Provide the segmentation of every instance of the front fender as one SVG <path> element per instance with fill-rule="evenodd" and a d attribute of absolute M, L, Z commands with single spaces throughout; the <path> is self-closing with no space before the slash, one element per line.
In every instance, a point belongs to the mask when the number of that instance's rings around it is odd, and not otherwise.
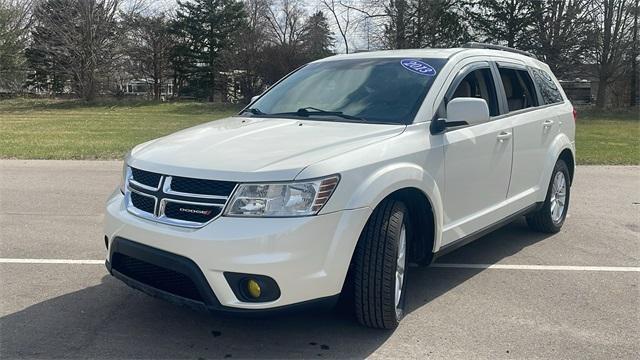
<path fill-rule="evenodd" d="M 354 209 L 367 206 L 373 209 L 384 199 L 391 194 L 396 191 L 407 188 L 415 188 L 423 192 L 429 201 L 434 215 L 435 232 L 434 233 L 434 252 L 439 248 L 441 241 L 442 217 L 442 203 L 441 194 L 435 179 L 425 172 L 423 168 L 416 164 L 408 163 L 395 163 L 383 167 L 372 173 L 356 187 L 346 205 L 346 209 Z"/>
<path fill-rule="evenodd" d="M 540 194 L 537 200 L 540 201 L 544 201 L 546 197 L 547 189 L 549 185 L 554 167 L 561 153 L 566 149 L 570 150 L 575 162 L 575 145 L 566 134 L 560 132 L 554 139 L 548 149 L 544 162 L 543 171 L 539 180 L 538 187 L 541 191 L 537 192 Z"/>

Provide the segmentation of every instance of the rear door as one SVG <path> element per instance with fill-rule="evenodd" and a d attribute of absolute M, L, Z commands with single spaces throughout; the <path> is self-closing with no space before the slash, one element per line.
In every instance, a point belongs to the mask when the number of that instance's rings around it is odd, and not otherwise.
<path fill-rule="evenodd" d="M 439 112 L 439 116 L 446 117 L 446 103 L 454 98 L 463 97 L 483 98 L 488 102 L 491 118 L 488 122 L 474 125 L 448 129 L 444 134 L 445 178 L 443 203 L 444 213 L 443 246 L 481 229 L 499 220 L 501 216 L 496 214 L 496 210 L 505 199 L 508 191 L 512 159 L 512 126 L 509 118 L 499 118 L 500 108 L 496 88 L 497 76 L 489 62 L 473 62 L 459 70 L 447 91 Z"/>
<path fill-rule="evenodd" d="M 498 62 L 498 69 L 500 74 L 502 90 L 506 98 L 507 116 L 511 121 L 513 128 L 513 166 L 508 194 L 508 198 L 523 199 L 536 196 L 538 192 L 545 189 L 538 189 L 543 171 L 545 158 L 551 142 L 558 132 L 558 121 L 554 109 L 544 104 L 544 100 L 540 98 L 540 92 L 534 82 L 531 69 L 521 64 L 505 62 Z"/>

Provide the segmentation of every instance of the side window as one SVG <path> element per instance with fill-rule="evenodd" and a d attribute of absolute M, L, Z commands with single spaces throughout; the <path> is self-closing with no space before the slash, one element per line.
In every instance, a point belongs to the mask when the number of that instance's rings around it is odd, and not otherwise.
<path fill-rule="evenodd" d="M 499 115 L 497 98 L 494 81 L 491 72 L 490 68 L 481 68 L 473 71 L 466 75 L 462 81 L 457 86 L 451 97 L 453 99 L 460 97 L 473 97 L 485 99 L 489 108 L 490 116 L 495 116 Z"/>
<path fill-rule="evenodd" d="M 504 90 L 506 95 L 509 112 L 515 111 L 532 107 L 538 106 L 538 101 L 533 82 L 527 71 L 504 68 L 500 67 L 499 70 Z"/>
<path fill-rule="evenodd" d="M 562 96 L 558 88 L 550 75 L 546 72 L 542 70 L 538 69 L 532 69 L 534 80 L 540 91 L 542 98 L 542 102 L 545 104 L 551 104 L 563 102 Z"/>

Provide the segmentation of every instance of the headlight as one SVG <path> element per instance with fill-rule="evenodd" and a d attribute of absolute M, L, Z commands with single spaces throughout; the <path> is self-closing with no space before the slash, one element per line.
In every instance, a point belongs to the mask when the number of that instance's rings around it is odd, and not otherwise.
<path fill-rule="evenodd" d="M 121 194 L 125 194 L 126 186 L 126 182 L 129 175 L 130 170 L 127 164 L 128 162 L 129 156 L 131 152 L 128 152 L 123 161 L 123 168 L 120 180 L 120 184 L 119 186 Z"/>
<path fill-rule="evenodd" d="M 123 194 L 125 194 L 126 187 L 126 183 L 128 176 L 129 169 L 125 161 L 123 165 L 123 168 L 120 180 L 120 186 L 119 184 L 120 192 Z"/>
<path fill-rule="evenodd" d="M 286 183 L 258 184 L 240 184 L 236 190 L 225 213 L 226 216 L 269 217 L 284 217 L 307 216 L 317 214 L 328 201 L 339 181 L 339 175 L 335 175 L 321 179 Z"/>

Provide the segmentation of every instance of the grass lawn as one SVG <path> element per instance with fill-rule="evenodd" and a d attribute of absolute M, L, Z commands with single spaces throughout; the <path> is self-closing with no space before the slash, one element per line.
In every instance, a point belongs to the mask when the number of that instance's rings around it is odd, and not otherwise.
<path fill-rule="evenodd" d="M 240 109 L 237 105 L 228 105 L 193 102 L 153 103 L 147 102 L 115 102 L 88 104 L 78 101 L 13 99 L 0 101 L 0 158 L 41 159 L 119 159 L 136 144 L 174 132 L 181 129 L 234 114 Z M 577 125 L 577 155 L 579 164 L 627 164 L 640 165 L 640 120 L 637 113 L 596 113 L 580 110 Z"/>
<path fill-rule="evenodd" d="M 221 118 L 237 113 L 240 108 L 236 105 L 227 105 L 191 102 L 153 103 L 149 102 L 113 101 L 106 103 L 87 104 L 80 101 L 68 101 L 20 99 L 0 100 L 0 158 L 39 159 L 114 159 L 121 158 L 135 145 L 194 125 Z"/>
<path fill-rule="evenodd" d="M 615 165 L 640 165 L 640 116 L 637 112 L 611 113 L 579 112 L 576 128 L 577 163 L 583 165 L 594 165 L 598 164 Z"/>

